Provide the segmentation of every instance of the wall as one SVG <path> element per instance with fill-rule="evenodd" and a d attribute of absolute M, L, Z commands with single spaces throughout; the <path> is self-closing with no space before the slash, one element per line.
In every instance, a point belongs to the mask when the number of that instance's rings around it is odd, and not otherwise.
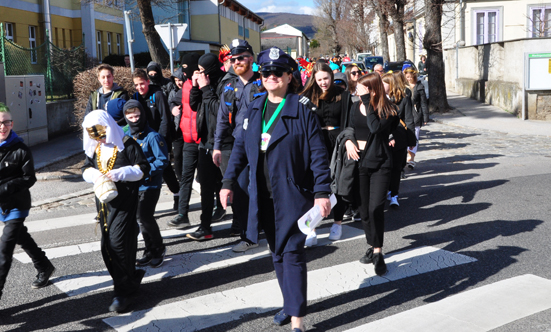
<path fill-rule="evenodd" d="M 54 138 L 74 131 L 74 127 L 78 125 L 77 120 L 74 114 L 74 99 L 69 100 L 57 101 L 51 102 L 47 102 L 47 106 L 48 136 L 49 141 Z"/>
<path fill-rule="evenodd" d="M 524 53 L 548 53 L 551 49 L 551 38 L 542 38 L 538 39 L 524 39 L 512 41 L 462 47 L 458 51 L 458 57 L 454 48 L 444 50 L 446 88 L 469 97 L 490 104 L 495 105 L 511 113 L 521 117 L 522 113 L 524 76 Z M 551 120 L 551 91 L 531 91 L 526 93 L 526 113 L 528 119 Z"/>

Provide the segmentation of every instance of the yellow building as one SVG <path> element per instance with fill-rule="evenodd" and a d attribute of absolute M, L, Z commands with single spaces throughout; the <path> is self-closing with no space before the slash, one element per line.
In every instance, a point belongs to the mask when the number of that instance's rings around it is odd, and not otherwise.
<path fill-rule="evenodd" d="M 22 47 L 34 47 L 42 44 L 46 39 L 46 30 L 49 30 L 49 39 L 56 46 L 60 48 L 69 48 L 78 46 L 83 42 L 83 33 L 87 51 L 89 55 L 100 60 L 110 54 L 124 54 L 124 33 L 123 23 L 122 0 L 96 0 L 90 3 L 82 3 L 78 0 L 11 0 L 7 1 L 0 1 L 0 21 L 3 25 L 6 37 Z"/>

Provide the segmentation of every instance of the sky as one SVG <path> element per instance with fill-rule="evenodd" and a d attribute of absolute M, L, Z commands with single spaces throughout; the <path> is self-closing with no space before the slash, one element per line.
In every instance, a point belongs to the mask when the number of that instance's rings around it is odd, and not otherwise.
<path fill-rule="evenodd" d="M 313 0 L 297 0 L 293 1 L 281 0 L 239 0 L 239 2 L 254 12 L 283 12 L 297 14 L 306 14 L 313 15 L 315 10 L 315 5 Z"/>

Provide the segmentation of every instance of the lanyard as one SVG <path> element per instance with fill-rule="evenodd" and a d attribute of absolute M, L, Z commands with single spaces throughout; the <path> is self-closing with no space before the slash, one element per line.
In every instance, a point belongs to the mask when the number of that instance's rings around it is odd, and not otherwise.
<path fill-rule="evenodd" d="M 274 113 L 271 117 L 268 123 L 266 124 L 264 117 L 265 111 L 267 106 L 268 98 L 266 98 L 266 100 L 263 111 L 262 116 L 263 121 L 262 124 L 262 133 L 266 133 L 269 129 L 277 117 L 284 105 L 286 99 L 286 95 L 276 109 Z"/>

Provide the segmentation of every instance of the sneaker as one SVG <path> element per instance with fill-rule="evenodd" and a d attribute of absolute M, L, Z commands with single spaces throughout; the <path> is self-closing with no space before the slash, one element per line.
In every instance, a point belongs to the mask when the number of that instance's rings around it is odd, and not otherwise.
<path fill-rule="evenodd" d="M 130 304 L 130 300 L 126 297 L 115 297 L 113 300 L 112 304 L 108 307 L 110 312 L 114 312 L 121 313 L 127 310 Z"/>
<path fill-rule="evenodd" d="M 315 231 L 311 231 L 308 235 L 305 242 L 305 246 L 307 247 L 311 247 L 317 245 L 317 235 Z"/>
<path fill-rule="evenodd" d="M 48 267 L 45 271 L 41 271 L 37 274 L 36 279 L 32 282 L 31 287 L 35 289 L 42 288 L 48 285 L 49 281 L 49 279 L 55 271 L 55 267 L 50 262 Z"/>
<path fill-rule="evenodd" d="M 392 196 L 390 202 L 389 206 L 393 208 L 398 208 L 399 206 L 398 200 L 398 196 L 396 195 L 397 196 Z"/>
<path fill-rule="evenodd" d="M 204 228 L 200 226 L 195 232 L 187 234 L 186 236 L 191 239 L 199 241 L 200 240 L 209 240 L 213 238 L 213 234 L 212 231 L 205 230 Z"/>
<path fill-rule="evenodd" d="M 339 240 L 342 236 L 342 225 L 336 224 L 334 223 L 331 228 L 330 230 L 330 234 L 328 238 L 329 240 L 334 241 Z"/>
<path fill-rule="evenodd" d="M 387 194 L 386 198 L 389 202 L 391 199 L 391 191 L 388 191 Z"/>
<path fill-rule="evenodd" d="M 143 257 L 139 259 L 136 260 L 136 266 L 145 266 L 149 265 L 152 259 L 151 254 L 148 252 L 144 252 Z"/>
<path fill-rule="evenodd" d="M 365 264 L 369 264 L 373 263 L 373 249 L 371 246 L 366 252 L 366 254 L 360 259 L 360 263 Z"/>
<path fill-rule="evenodd" d="M 225 217 L 226 213 L 226 211 L 222 208 L 215 208 L 213 212 L 212 218 L 211 220 L 212 222 L 216 222 L 220 221 Z"/>
<path fill-rule="evenodd" d="M 417 164 L 413 161 L 408 161 L 407 163 L 407 167 L 410 169 L 414 169 L 416 165 Z"/>
<path fill-rule="evenodd" d="M 167 222 L 167 225 L 172 228 L 179 229 L 183 229 L 191 226 L 187 215 L 183 215 L 179 214 L 171 220 Z"/>
<path fill-rule="evenodd" d="M 166 253 L 166 247 L 165 247 L 160 257 L 152 258 L 149 265 L 154 268 L 158 268 L 159 267 L 163 264 L 165 255 Z"/>
<path fill-rule="evenodd" d="M 349 206 L 343 215 L 343 221 L 349 220 L 353 218 L 354 212 Z"/>
<path fill-rule="evenodd" d="M 387 272 L 387 267 L 383 257 L 382 251 L 378 253 L 373 253 L 373 265 L 374 263 L 375 272 L 378 276 L 382 276 L 386 274 Z"/>
<path fill-rule="evenodd" d="M 242 241 L 232 248 L 232 251 L 237 252 L 244 252 L 250 249 L 252 249 L 258 247 L 259 245 L 255 243 L 250 243 L 246 241 Z"/>
<path fill-rule="evenodd" d="M 355 211 L 353 219 L 356 223 L 356 221 L 361 221 L 361 216 L 359 211 Z"/>
<path fill-rule="evenodd" d="M 285 313 L 283 309 L 281 309 L 274 317 L 274 324 L 281 326 L 284 325 L 289 324 L 291 321 L 291 316 L 286 314 Z"/>

